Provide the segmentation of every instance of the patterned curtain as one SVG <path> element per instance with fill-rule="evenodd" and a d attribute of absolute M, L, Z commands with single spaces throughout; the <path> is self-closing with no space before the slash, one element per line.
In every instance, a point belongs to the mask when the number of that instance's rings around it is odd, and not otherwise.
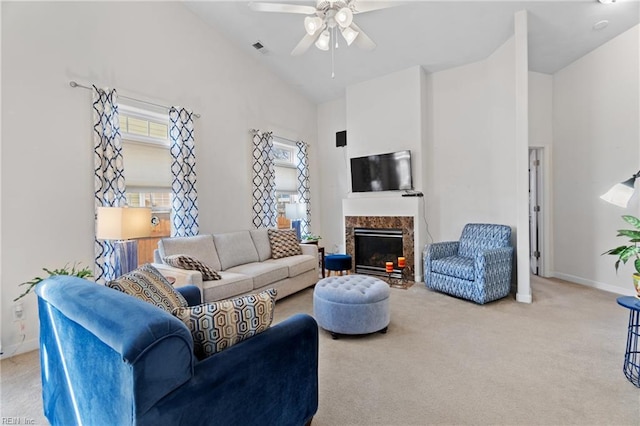
<path fill-rule="evenodd" d="M 275 181 L 274 158 L 272 132 L 267 132 L 263 133 L 254 129 L 253 142 L 253 207 L 253 225 L 257 228 L 267 228 L 276 226 L 277 211 L 275 191 Z"/>
<path fill-rule="evenodd" d="M 171 170 L 172 174 L 172 198 L 171 221 L 172 225 L 171 236 L 191 236 L 198 235 L 198 212 L 196 182 L 193 112 L 183 108 L 171 107 L 169 111 L 170 123 L 170 136 L 171 144 L 170 151 L 172 158 Z"/>
<path fill-rule="evenodd" d="M 296 144 L 297 150 L 296 154 L 297 158 L 297 172 L 298 188 L 299 202 L 306 203 L 306 218 L 301 220 L 301 235 L 309 234 L 311 224 L 310 220 L 311 216 L 310 199 L 309 167 L 308 150 L 308 146 L 305 142 L 299 141 Z"/>
<path fill-rule="evenodd" d="M 97 216 L 97 207 L 120 207 L 126 205 L 124 170 L 116 90 L 103 90 L 93 86 L 94 172 L 95 195 L 94 201 Z M 97 282 L 102 284 L 115 278 L 115 257 L 114 242 L 95 239 L 95 269 L 94 274 Z"/>

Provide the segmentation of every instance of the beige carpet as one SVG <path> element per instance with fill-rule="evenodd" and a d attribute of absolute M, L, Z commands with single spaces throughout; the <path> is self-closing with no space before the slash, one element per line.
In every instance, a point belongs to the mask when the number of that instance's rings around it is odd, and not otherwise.
<path fill-rule="evenodd" d="M 628 311 L 616 304 L 616 295 L 560 281 L 534 278 L 532 282 L 534 303 L 530 305 L 515 302 L 512 297 L 483 306 L 429 291 L 420 282 L 407 290 L 391 289 L 391 323 L 387 334 L 346 337 L 334 341 L 324 330 L 320 334 L 320 406 L 313 425 L 542 425 L 640 425 L 640 390 L 627 381 L 622 372 Z M 1 398 L 1 417 L 15 416 L 35 420 L 37 424 L 46 424 L 42 412 L 37 351 L 2 361 Z M 277 302 L 276 322 L 298 311 L 312 313 L 312 288 Z"/>

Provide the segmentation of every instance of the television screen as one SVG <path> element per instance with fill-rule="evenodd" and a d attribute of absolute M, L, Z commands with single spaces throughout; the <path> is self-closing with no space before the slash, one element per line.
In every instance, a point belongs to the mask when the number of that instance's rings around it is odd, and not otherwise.
<path fill-rule="evenodd" d="M 351 166 L 352 192 L 390 191 L 393 190 L 409 190 L 413 189 L 412 184 L 411 161 L 411 152 L 408 150 L 391 153 L 367 156 L 363 157 L 351 158 Z"/>

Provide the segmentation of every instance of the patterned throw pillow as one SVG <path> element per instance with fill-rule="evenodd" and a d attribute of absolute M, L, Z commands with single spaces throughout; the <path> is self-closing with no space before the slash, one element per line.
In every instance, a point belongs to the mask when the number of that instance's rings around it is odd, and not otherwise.
<path fill-rule="evenodd" d="M 268 229 L 269 240 L 270 242 L 272 254 L 272 258 L 276 259 L 286 257 L 302 254 L 301 248 L 299 244 L 295 230 L 290 230 Z"/>
<path fill-rule="evenodd" d="M 172 255 L 163 258 L 163 262 L 171 266 L 182 269 L 200 271 L 202 274 L 203 281 L 220 280 L 221 276 L 214 270 L 207 265 L 195 258 L 185 255 L 180 254 L 178 255 Z"/>
<path fill-rule="evenodd" d="M 149 264 L 145 264 L 137 269 L 114 280 L 107 282 L 107 286 L 135 297 L 152 304 L 170 313 L 177 308 L 189 306 L 185 298 L 178 292 L 174 288 L 156 268 Z"/>
<path fill-rule="evenodd" d="M 172 313 L 178 318 L 184 322 L 191 331 L 194 342 L 194 351 L 197 358 L 202 359 L 221 351 L 235 344 L 264 331 L 270 326 L 272 321 L 277 291 L 272 288 L 256 294 L 242 296 L 232 299 L 206 303 L 196 306 L 176 308 Z"/>

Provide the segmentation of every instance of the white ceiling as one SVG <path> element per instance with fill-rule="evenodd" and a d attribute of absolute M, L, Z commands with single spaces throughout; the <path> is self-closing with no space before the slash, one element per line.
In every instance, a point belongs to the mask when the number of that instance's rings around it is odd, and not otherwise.
<path fill-rule="evenodd" d="M 529 66 L 532 71 L 554 73 L 599 46 L 640 22 L 640 0 L 618 0 L 612 4 L 601 4 L 597 0 L 537 1 L 450 1 L 402 1 L 395 7 L 354 15 L 354 21 L 378 45 L 374 51 L 362 51 L 354 45 L 348 47 L 342 39 L 339 48 L 334 51 L 335 78 L 331 78 L 331 51 L 320 51 L 312 45 L 306 53 L 293 57 L 289 54 L 305 33 L 303 25 L 304 15 L 296 14 L 256 12 L 249 10 L 248 1 L 183 2 L 186 6 L 239 48 L 256 58 L 315 102 L 320 103 L 343 97 L 347 86 L 418 65 L 422 66 L 427 72 L 434 72 L 481 60 L 487 57 L 514 34 L 514 13 L 524 9 L 528 10 L 529 52 Z M 594 23 L 608 19 L 608 26 L 601 30 L 594 30 Z M 258 40 L 265 46 L 262 53 L 251 46 Z M 289 3 L 315 6 L 315 1 L 295 1 Z M 278 0 L 263 0 L 270 3 L 286 3 Z"/>

